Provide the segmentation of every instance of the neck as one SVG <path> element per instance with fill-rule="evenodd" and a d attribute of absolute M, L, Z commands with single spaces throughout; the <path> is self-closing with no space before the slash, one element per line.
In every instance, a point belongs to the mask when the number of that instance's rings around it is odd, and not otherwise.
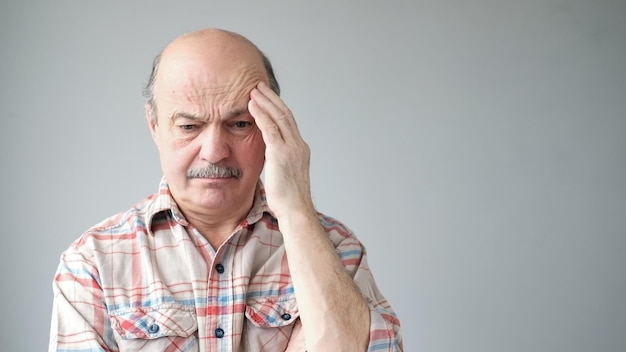
<path fill-rule="evenodd" d="M 181 211 L 187 220 L 204 236 L 214 249 L 218 249 L 233 233 L 237 227 L 247 216 L 253 204 L 254 195 L 253 193 L 250 200 L 242 203 L 243 205 L 235 208 L 221 209 L 211 209 L 184 207 L 179 205 Z"/>

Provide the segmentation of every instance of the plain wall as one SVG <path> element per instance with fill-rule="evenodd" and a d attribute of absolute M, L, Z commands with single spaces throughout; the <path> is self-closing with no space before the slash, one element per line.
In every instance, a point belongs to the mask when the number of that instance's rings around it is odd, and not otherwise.
<path fill-rule="evenodd" d="M 241 32 L 257 44 L 273 61 L 284 95 L 311 147 L 313 195 L 318 209 L 341 220 L 353 229 L 368 249 L 370 264 L 379 285 L 401 318 L 407 351 L 625 351 L 626 342 L 626 1 L 601 0 L 472 1 L 450 0 L 398 1 L 191 1 L 159 3 L 152 1 L 8 1 L 0 3 L 0 133 L 2 262 L 0 351 L 43 351 L 47 348 L 52 299 L 51 283 L 61 252 L 88 227 L 155 191 L 161 174 L 156 152 L 143 119 L 142 87 L 148 76 L 154 54 L 181 32 L 211 26 Z"/>

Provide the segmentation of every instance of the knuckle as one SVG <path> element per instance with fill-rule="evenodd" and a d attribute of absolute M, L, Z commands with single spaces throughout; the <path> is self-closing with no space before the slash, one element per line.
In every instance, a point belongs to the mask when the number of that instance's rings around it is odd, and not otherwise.
<path fill-rule="evenodd" d="M 286 113 L 282 114 L 278 117 L 278 120 L 285 121 L 287 121 L 293 118 L 292 117 L 290 114 Z"/>
<path fill-rule="evenodd" d="M 267 128 L 266 130 L 269 136 L 274 136 L 280 135 L 279 127 L 275 124 L 270 124 Z"/>

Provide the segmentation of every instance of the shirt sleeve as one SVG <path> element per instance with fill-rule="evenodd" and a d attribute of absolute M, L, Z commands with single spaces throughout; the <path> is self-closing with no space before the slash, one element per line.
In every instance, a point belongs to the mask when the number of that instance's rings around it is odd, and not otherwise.
<path fill-rule="evenodd" d="M 118 351 L 109 321 L 99 277 L 98 272 L 91 260 L 92 256 L 87 253 L 81 252 L 77 247 L 73 246 L 62 254 L 53 282 L 53 290 L 54 296 L 49 345 L 49 352 L 58 351 L 79 351 L 83 352 Z"/>
<path fill-rule="evenodd" d="M 354 276 L 354 280 L 368 302 L 370 310 L 370 337 L 368 351 L 403 351 L 403 345 L 399 319 L 390 304 L 379 290 L 368 266 L 365 251 L 364 249 L 358 269 Z"/>
<path fill-rule="evenodd" d="M 367 256 L 366 249 L 358 239 L 348 230 L 349 235 L 342 240 L 337 246 L 337 250 L 341 260 L 368 303 L 370 311 L 370 335 L 368 351 L 403 351 L 403 343 L 399 319 L 390 304 L 380 291 L 371 272 L 367 262 Z"/>

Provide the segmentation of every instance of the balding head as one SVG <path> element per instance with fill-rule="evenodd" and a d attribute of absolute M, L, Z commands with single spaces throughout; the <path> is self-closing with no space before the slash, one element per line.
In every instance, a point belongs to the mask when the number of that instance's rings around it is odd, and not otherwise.
<path fill-rule="evenodd" d="M 257 61 L 259 65 L 262 65 L 266 75 L 268 83 L 273 91 L 280 95 L 280 87 L 277 81 L 270 61 L 251 41 L 239 34 L 221 29 L 210 28 L 186 33 L 176 38 L 160 53 L 154 59 L 152 70 L 147 83 L 143 90 L 143 94 L 154 118 L 156 118 L 157 110 L 157 87 L 159 80 L 160 72 L 166 70 L 174 70 L 179 72 L 189 66 L 198 65 L 203 65 L 212 70 L 221 70 L 227 66 L 248 61 Z"/>

